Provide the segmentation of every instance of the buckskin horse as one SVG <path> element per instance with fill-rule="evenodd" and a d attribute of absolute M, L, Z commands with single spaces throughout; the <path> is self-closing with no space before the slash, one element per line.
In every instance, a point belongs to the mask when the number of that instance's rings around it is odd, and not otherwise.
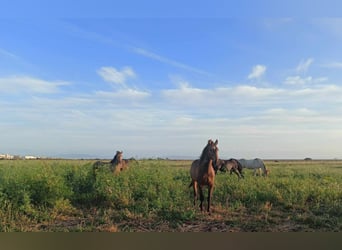
<path fill-rule="evenodd" d="M 128 168 L 128 164 L 127 163 L 123 158 L 123 151 L 117 151 L 114 157 L 110 162 L 96 161 L 93 165 L 93 171 L 95 176 L 96 169 L 97 170 L 103 166 L 109 165 L 109 169 L 110 169 L 112 173 L 118 173 Z"/>
<path fill-rule="evenodd" d="M 193 186 L 194 198 L 193 203 L 196 204 L 197 196 L 199 189 L 200 199 L 200 210 L 203 211 L 203 203 L 204 199 L 203 188 L 204 186 L 208 186 L 207 209 L 207 211 L 210 215 L 210 208 L 213 191 L 214 187 L 215 175 L 215 171 L 218 158 L 218 149 L 217 145 L 218 143 L 218 139 L 214 142 L 210 139 L 207 144 L 203 150 L 199 160 L 193 161 L 190 170 L 190 175 L 192 180 L 189 187 Z"/>

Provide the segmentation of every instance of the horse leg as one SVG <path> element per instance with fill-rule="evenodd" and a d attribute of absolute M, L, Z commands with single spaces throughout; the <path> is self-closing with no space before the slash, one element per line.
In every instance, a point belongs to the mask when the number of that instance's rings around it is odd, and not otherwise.
<path fill-rule="evenodd" d="M 197 189 L 197 182 L 194 181 L 192 184 L 193 184 L 193 190 L 194 196 L 193 205 L 195 206 L 196 203 L 198 190 Z"/>
<path fill-rule="evenodd" d="M 244 175 L 242 169 L 239 170 L 241 176 L 242 176 L 243 179 L 244 177 Z"/>
<path fill-rule="evenodd" d="M 244 176 L 242 172 L 242 170 L 241 172 L 238 168 L 236 171 L 237 171 L 239 177 L 243 179 L 244 177 Z"/>
<path fill-rule="evenodd" d="M 232 171 L 237 175 L 240 180 L 241 177 L 239 171 L 235 168 L 233 168 Z"/>
<path fill-rule="evenodd" d="M 204 197 L 202 187 L 201 185 L 198 185 L 198 187 L 200 195 L 200 210 L 203 211 L 203 205 Z"/>
<path fill-rule="evenodd" d="M 207 207 L 207 211 L 210 215 L 210 208 L 212 196 L 213 191 L 213 187 L 214 189 L 213 185 L 208 185 L 208 198 L 207 202 L 208 201 Z"/>
<path fill-rule="evenodd" d="M 238 170 L 236 170 L 236 173 L 238 177 L 238 179 L 241 179 L 242 177 Z"/>
<path fill-rule="evenodd" d="M 243 168 L 239 162 L 237 161 L 236 160 L 237 168 L 237 169 L 241 177 L 244 178 L 243 172 Z"/>

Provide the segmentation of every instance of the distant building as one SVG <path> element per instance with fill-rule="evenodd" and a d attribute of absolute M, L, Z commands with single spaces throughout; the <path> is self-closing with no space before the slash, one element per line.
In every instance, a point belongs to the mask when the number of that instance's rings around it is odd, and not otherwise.
<path fill-rule="evenodd" d="M 38 157 L 34 156 L 26 156 L 23 158 L 29 160 L 34 159 L 38 159 Z"/>
<path fill-rule="evenodd" d="M 0 154 L 0 159 L 13 159 L 14 157 L 14 156 L 7 154 Z"/>

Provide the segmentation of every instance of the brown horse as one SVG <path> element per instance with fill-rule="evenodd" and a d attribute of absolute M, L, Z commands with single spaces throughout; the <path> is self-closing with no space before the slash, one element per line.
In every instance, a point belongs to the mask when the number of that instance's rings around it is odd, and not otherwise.
<path fill-rule="evenodd" d="M 109 169 L 110 169 L 112 173 L 116 174 L 128 168 L 128 164 L 126 160 L 123 159 L 123 151 L 117 151 L 113 159 L 109 162 L 98 161 L 93 164 L 93 171 L 95 176 L 96 169 L 97 170 L 103 166 L 109 165 Z"/>
<path fill-rule="evenodd" d="M 123 159 L 123 151 L 117 151 L 116 155 L 114 157 L 110 162 L 111 163 L 110 168 L 113 173 L 122 171 L 128 168 L 128 161 Z"/>
<path fill-rule="evenodd" d="M 231 171 L 230 172 L 230 174 L 234 173 L 238 176 L 239 180 L 240 178 L 244 178 L 244 176 L 242 172 L 242 166 L 238 160 L 232 158 L 228 160 L 221 160 L 220 158 L 220 163 L 218 167 L 221 172 Z"/>
<path fill-rule="evenodd" d="M 203 187 L 208 186 L 207 212 L 210 213 L 210 206 L 214 187 L 215 175 L 215 170 L 218 158 L 218 150 L 217 143 L 218 145 L 218 140 L 215 141 L 215 143 L 210 139 L 205 147 L 202 152 L 200 159 L 193 161 L 191 166 L 190 173 L 192 180 L 189 187 L 193 186 L 194 198 L 193 202 L 195 206 L 196 203 L 198 190 L 199 188 L 200 195 L 200 208 L 203 212 L 203 200 L 204 202 Z"/>

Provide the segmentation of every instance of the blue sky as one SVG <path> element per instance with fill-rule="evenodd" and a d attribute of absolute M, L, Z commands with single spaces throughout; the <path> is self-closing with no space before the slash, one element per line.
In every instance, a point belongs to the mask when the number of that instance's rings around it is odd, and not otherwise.
<path fill-rule="evenodd" d="M 154 5 L 162 14 L 141 14 L 133 12 L 115 16 L 108 15 L 107 5 L 102 5 L 103 18 L 91 14 L 92 5 L 88 4 L 83 12 L 71 12 L 78 6 L 73 4 L 63 16 L 58 10 L 49 17 L 46 13 L 33 17 L 37 9 L 32 6 L 23 6 L 29 16 L 19 13 L 20 18 L 9 15 L 0 20 L 0 124 L 1 137 L 0 153 L 47 156 L 79 154 L 111 158 L 116 150 L 123 150 L 125 157 L 198 157 L 209 138 L 218 139 L 221 158 L 252 158 L 342 158 L 342 136 L 342 49 L 342 18 L 253 16 L 246 17 L 250 11 L 224 18 L 220 9 L 204 12 L 205 5 L 198 16 L 174 9 Z M 233 9 L 243 8 L 247 4 L 243 1 Z M 120 8 L 128 9 L 129 5 L 120 4 Z M 268 5 L 268 9 L 273 8 L 278 11 L 279 7 Z"/>

